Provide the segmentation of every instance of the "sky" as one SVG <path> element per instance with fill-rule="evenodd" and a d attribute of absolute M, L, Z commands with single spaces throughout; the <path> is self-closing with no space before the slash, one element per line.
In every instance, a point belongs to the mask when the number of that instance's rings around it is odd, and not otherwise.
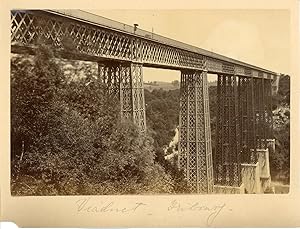
<path fill-rule="evenodd" d="M 111 19 L 130 25 L 135 23 L 139 24 L 139 28 L 156 33 L 176 40 L 202 48 L 270 70 L 280 73 L 290 74 L 290 16 L 288 10 L 252 10 L 247 10 L 85 10 L 87 11 Z M 180 76 L 180 71 L 144 68 L 144 81 L 168 81 L 179 80 Z M 215 79 L 215 77 L 209 76 L 210 81 Z"/>

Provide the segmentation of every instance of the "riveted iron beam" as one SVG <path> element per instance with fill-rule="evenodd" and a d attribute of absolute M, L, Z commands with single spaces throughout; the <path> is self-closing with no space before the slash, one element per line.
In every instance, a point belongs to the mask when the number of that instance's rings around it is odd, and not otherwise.
<path fill-rule="evenodd" d="M 189 71 L 181 71 L 180 106 L 180 115 L 179 138 L 179 168 L 184 171 L 191 192 L 196 193 L 209 193 L 213 192 L 213 172 L 211 140 L 210 120 L 207 76 L 207 72 Z"/>
<path fill-rule="evenodd" d="M 238 92 L 237 83 L 237 76 L 233 75 L 218 75 L 218 81 L 217 90 L 218 94 L 217 99 L 218 99 L 217 118 L 217 130 L 216 149 L 214 165 L 215 180 L 215 184 L 230 186 L 235 186 L 239 187 L 241 184 L 241 160 L 240 137 L 239 108 Z"/>
<path fill-rule="evenodd" d="M 239 77 L 238 80 L 239 115 L 240 125 L 240 134 L 241 152 L 242 154 L 241 159 L 242 163 L 256 163 L 257 159 L 255 151 L 256 150 L 255 137 L 255 127 L 254 104 L 254 87 L 253 83 L 254 79 L 245 77 Z"/>
<path fill-rule="evenodd" d="M 262 73 L 272 78 L 277 73 L 258 67 L 199 48 L 161 36 L 138 29 L 134 31 L 133 27 L 82 11 L 74 10 L 19 10 L 17 11 L 11 11 L 11 36 L 12 52 L 23 52 L 25 47 L 32 50 L 38 42 L 41 42 L 53 46 L 57 53 L 61 52 L 69 58 L 101 61 L 101 59 L 114 60 L 129 62 L 138 62 L 145 66 L 170 69 L 182 69 L 205 70 L 211 73 L 235 74 L 242 76 L 247 76 L 248 69 Z"/>
<path fill-rule="evenodd" d="M 144 94 L 142 65 L 138 64 L 123 64 L 107 62 L 99 62 L 98 67 L 99 79 L 107 88 L 108 95 L 112 97 L 118 96 L 120 103 L 120 108 L 121 116 L 123 120 L 130 120 L 134 123 L 139 127 L 141 132 L 145 132 L 146 130 L 145 103 Z"/>

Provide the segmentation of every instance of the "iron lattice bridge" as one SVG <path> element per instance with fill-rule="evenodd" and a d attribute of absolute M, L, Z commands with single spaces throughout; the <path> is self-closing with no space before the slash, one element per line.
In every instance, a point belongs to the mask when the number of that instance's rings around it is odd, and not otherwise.
<path fill-rule="evenodd" d="M 271 96 L 273 83 L 278 77 L 277 73 L 189 45 L 114 21 L 79 10 L 19 10 L 11 12 L 11 52 L 21 54 L 26 53 L 33 54 L 39 42 L 43 42 L 53 47 L 56 53 L 65 58 L 98 62 L 99 79 L 110 86 L 113 92 L 119 95 L 122 117 L 133 121 L 143 133 L 146 129 L 144 92 L 143 85 L 143 66 L 170 69 L 176 69 L 181 71 L 180 98 L 179 156 L 178 165 L 184 172 L 192 192 L 199 193 L 212 193 L 215 184 L 237 187 L 241 184 L 241 163 L 254 163 L 258 160 L 255 151 L 267 147 L 266 140 L 273 138 L 272 129 L 272 117 Z M 218 97 L 216 140 L 216 153 L 212 157 L 210 118 L 207 73 L 213 73 L 218 75 L 217 93 Z"/>

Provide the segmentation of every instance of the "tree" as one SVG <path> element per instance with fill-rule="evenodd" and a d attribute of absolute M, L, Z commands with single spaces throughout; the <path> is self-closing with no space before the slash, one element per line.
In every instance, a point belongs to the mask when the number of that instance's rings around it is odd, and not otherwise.
<path fill-rule="evenodd" d="M 11 126 L 12 156 L 21 156 L 20 148 L 22 144 L 25 145 L 25 151 L 34 140 L 36 136 L 41 136 L 47 133 L 49 126 L 49 120 L 44 115 L 49 108 L 49 104 L 59 91 L 62 84 L 62 77 L 63 75 L 60 69 L 55 63 L 53 59 L 53 54 L 46 46 L 40 46 L 36 53 L 35 57 L 29 56 L 24 57 L 20 56 L 14 57 L 11 62 Z"/>
<path fill-rule="evenodd" d="M 167 193 L 173 192 L 174 183 L 170 176 L 165 172 L 164 168 L 154 161 L 155 155 L 152 138 L 139 132 L 137 127 L 130 121 L 125 122 L 120 119 L 118 105 L 114 96 L 109 94 L 107 88 L 98 80 L 90 75 L 90 70 L 86 69 L 87 78 L 75 79 L 71 80 L 64 77 L 60 68 L 48 47 L 40 47 L 35 57 L 29 60 L 23 57 L 19 57 L 12 60 L 12 143 L 26 140 L 26 148 L 22 150 L 22 145 L 18 144 L 13 145 L 12 152 L 17 155 L 12 161 L 12 193 L 26 195 L 65 195 L 88 194 Z"/>

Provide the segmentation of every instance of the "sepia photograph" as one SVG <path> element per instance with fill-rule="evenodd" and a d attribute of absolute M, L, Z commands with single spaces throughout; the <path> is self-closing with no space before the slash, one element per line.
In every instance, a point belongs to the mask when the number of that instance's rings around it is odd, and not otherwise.
<path fill-rule="evenodd" d="M 290 189 L 290 76 L 290 42 L 289 11 L 277 9 L 255 10 L 146 10 L 14 9 L 11 14 L 10 95 L 10 190 L 12 196 L 102 195 L 147 195 L 264 194 L 288 194 Z"/>
<path fill-rule="evenodd" d="M 300 176 L 299 134 L 300 77 L 299 61 L 300 55 L 300 4 L 297 0 L 247 1 L 229 0 L 225 1 L 209 0 L 95 1 L 91 0 L 61 1 L 57 2 L 28 0 L 4 0 L 0 8 L 0 48 L 1 52 L 0 117 L 0 227 L 21 228 L 146 228 L 292 227 L 299 226 Z"/>

